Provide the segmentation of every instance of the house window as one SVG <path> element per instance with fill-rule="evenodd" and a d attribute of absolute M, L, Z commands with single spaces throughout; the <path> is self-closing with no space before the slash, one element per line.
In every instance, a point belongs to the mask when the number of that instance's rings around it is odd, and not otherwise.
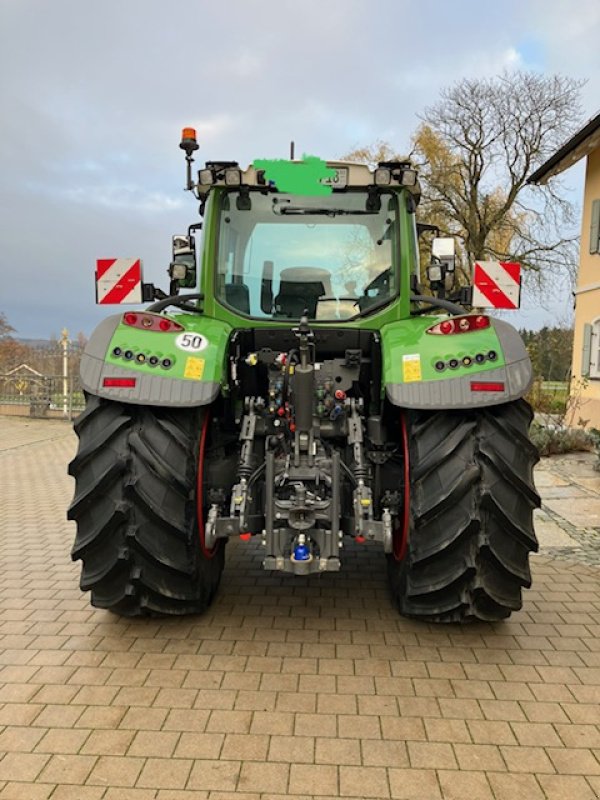
<path fill-rule="evenodd" d="M 590 378 L 595 378 L 600 379 L 600 317 L 592 323 L 590 355 L 590 368 L 589 372 Z"/>

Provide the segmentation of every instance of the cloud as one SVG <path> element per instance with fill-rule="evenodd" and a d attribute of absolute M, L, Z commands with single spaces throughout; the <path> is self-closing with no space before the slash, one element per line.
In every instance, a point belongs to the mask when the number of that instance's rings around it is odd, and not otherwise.
<path fill-rule="evenodd" d="M 507 67 L 532 66 L 531 41 L 538 42 L 545 68 L 591 79 L 584 92 L 590 116 L 596 109 L 598 90 L 598 29 L 600 8 L 595 0 L 582 0 L 576 14 L 555 0 L 515 0 L 482 6 L 480 0 L 460 0 L 448 6 L 432 0 L 380 0 L 376 5 L 365 0 L 270 0 L 211 3 L 206 0 L 105 0 L 97 5 L 73 0 L 4 0 L 0 5 L 0 107 L 3 111 L 0 138 L 0 208 L 0 270 L 2 277 L 0 308 L 22 335 L 42 336 L 65 325 L 86 330 L 107 311 L 93 307 L 93 263 L 99 255 L 141 255 L 146 265 L 146 279 L 164 286 L 171 235 L 197 220 L 197 202 L 182 190 L 186 168 L 178 140 L 182 126 L 196 126 L 200 145 L 195 164 L 220 158 L 248 164 L 256 157 L 287 157 L 292 138 L 298 151 L 334 158 L 360 144 L 384 138 L 400 152 L 407 151 L 418 113 L 437 99 L 440 88 L 460 78 L 494 74 Z"/>
<path fill-rule="evenodd" d="M 94 206 L 99 205 L 111 210 L 128 212 L 134 214 L 142 212 L 157 213 L 182 208 L 184 204 L 183 200 L 158 192 L 146 192 L 141 187 L 121 185 L 106 186 L 102 185 L 95 187 L 91 186 L 75 188 L 69 188 L 62 190 L 62 196 L 66 201 L 82 205 Z"/>

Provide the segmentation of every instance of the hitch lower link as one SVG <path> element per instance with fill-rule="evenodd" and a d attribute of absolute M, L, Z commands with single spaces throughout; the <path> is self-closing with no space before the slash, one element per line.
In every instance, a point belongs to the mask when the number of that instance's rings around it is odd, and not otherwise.
<path fill-rule="evenodd" d="M 261 413 L 264 405 L 261 399 L 249 398 L 240 434 L 242 444 L 238 472 L 238 482 L 233 486 L 228 516 L 221 516 L 218 503 L 211 506 L 205 526 L 205 545 L 212 548 L 218 539 L 247 534 L 249 527 L 249 510 L 253 501 L 253 486 L 264 471 L 264 527 L 260 541 L 265 549 L 264 569 L 305 574 L 340 570 L 339 550 L 343 547 L 343 533 L 340 528 L 341 512 L 341 455 L 336 449 L 327 455 L 319 440 L 311 438 L 308 446 L 296 442 L 292 453 L 276 457 L 273 443 L 277 437 L 267 437 L 264 463 L 256 469 L 252 469 L 256 434 L 265 432 Z M 355 542 L 380 541 L 387 553 L 392 552 L 392 517 L 389 508 L 383 508 L 381 521 L 374 519 L 372 492 L 367 482 L 368 468 L 364 453 L 362 424 L 356 402 L 352 398 L 348 402 L 348 442 L 353 452 L 353 468 L 351 472 L 355 485 L 352 497 Z"/>

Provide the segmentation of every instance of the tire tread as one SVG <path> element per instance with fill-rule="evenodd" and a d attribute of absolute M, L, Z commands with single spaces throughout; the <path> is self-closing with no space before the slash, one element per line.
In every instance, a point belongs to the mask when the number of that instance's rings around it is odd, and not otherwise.
<path fill-rule="evenodd" d="M 411 497 L 409 544 L 406 558 L 401 562 L 388 555 L 388 572 L 392 593 L 401 613 L 430 621 L 454 622 L 472 619 L 497 620 L 505 618 L 522 606 L 522 588 L 531 586 L 528 553 L 538 549 L 533 523 L 533 510 L 541 504 L 533 482 L 533 468 L 539 457 L 527 434 L 533 413 L 524 399 L 503 405 L 461 412 L 409 412 Z"/>
<path fill-rule="evenodd" d="M 71 558 L 82 561 L 81 589 L 90 592 L 92 605 L 127 616 L 172 615 L 203 612 L 211 602 L 218 587 L 224 563 L 223 548 L 210 560 L 203 556 L 199 545 L 196 515 L 196 484 L 198 440 L 205 411 L 196 409 L 167 409 L 127 405 L 104 400 L 90 394 L 86 399 L 86 408 L 74 425 L 79 441 L 79 450 L 68 468 L 76 483 L 75 495 L 67 516 L 78 524 Z"/>

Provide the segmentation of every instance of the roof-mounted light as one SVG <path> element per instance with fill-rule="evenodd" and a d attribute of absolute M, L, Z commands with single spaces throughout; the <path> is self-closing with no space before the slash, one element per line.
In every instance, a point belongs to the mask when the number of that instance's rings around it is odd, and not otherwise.
<path fill-rule="evenodd" d="M 239 186 L 241 183 L 241 171 L 238 169 L 226 169 L 224 175 L 225 180 L 225 184 L 229 186 Z"/>
<path fill-rule="evenodd" d="M 210 169 L 203 169 L 198 171 L 198 181 L 200 185 L 212 185 L 214 182 L 214 172 Z"/>
<path fill-rule="evenodd" d="M 413 169 L 403 169 L 400 175 L 399 183 L 404 186 L 415 186 L 417 182 L 417 171 Z"/>
<path fill-rule="evenodd" d="M 391 170 L 383 168 L 377 168 L 374 172 L 374 179 L 375 185 L 380 186 L 385 186 L 390 185 L 391 181 Z"/>
<path fill-rule="evenodd" d="M 182 137 L 179 147 L 184 150 L 188 159 L 191 159 L 192 153 L 199 148 L 196 137 L 196 129 L 189 127 L 187 127 L 182 129 Z"/>

